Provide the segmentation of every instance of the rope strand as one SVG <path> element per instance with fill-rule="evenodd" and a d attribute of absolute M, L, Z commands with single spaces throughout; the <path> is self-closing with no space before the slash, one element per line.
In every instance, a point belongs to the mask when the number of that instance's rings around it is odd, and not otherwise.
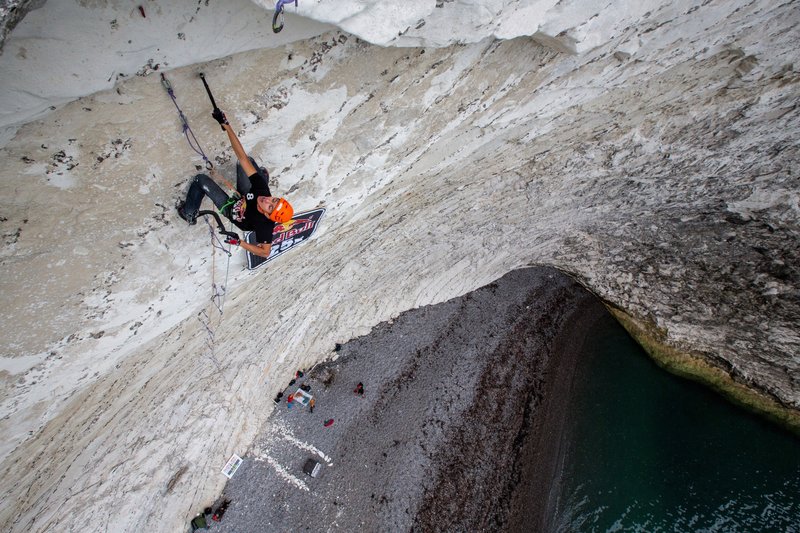
<path fill-rule="evenodd" d="M 213 168 L 213 164 L 206 155 L 190 126 L 187 118 L 178 104 L 173 88 L 163 73 L 161 73 L 162 84 L 167 91 L 179 115 L 182 125 L 182 129 L 187 142 L 192 150 L 199 155 L 200 155 L 205 162 L 206 168 L 210 170 Z"/>
<path fill-rule="evenodd" d="M 219 238 L 210 222 L 206 219 L 211 237 L 212 251 L 212 293 L 211 300 L 220 313 L 223 313 L 225 297 L 227 293 L 227 287 L 229 276 L 229 271 L 230 259 L 232 255 L 230 244 L 227 249 Z M 225 279 L 221 289 L 215 284 L 215 273 L 216 269 L 215 264 L 216 250 L 218 249 L 227 255 Z"/>

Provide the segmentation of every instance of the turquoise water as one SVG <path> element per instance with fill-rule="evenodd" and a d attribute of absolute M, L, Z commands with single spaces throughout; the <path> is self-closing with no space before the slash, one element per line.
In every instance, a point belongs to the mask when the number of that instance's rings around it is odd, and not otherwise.
<path fill-rule="evenodd" d="M 732 405 L 700 385 L 670 375 L 654 365 L 621 327 L 610 317 L 597 326 L 587 357 L 586 378 L 580 380 L 570 408 L 572 420 L 564 466 L 564 475 L 554 523 L 558 532 L 800 532 L 800 439 Z"/>

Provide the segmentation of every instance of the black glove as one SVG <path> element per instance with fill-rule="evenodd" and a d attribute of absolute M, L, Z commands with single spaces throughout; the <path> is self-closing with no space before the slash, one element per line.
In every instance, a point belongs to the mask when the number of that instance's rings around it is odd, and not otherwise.
<path fill-rule="evenodd" d="M 212 112 L 212 117 L 219 123 L 224 131 L 224 125 L 228 125 L 229 123 L 224 113 L 219 108 L 215 108 Z"/>

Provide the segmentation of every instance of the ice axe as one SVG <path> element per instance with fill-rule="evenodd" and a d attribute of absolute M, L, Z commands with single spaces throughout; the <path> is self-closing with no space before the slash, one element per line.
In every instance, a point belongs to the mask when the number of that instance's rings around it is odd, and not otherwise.
<path fill-rule="evenodd" d="M 204 85 L 206 91 L 209 97 L 213 107 L 214 112 L 215 111 L 219 110 L 212 93 L 203 73 L 200 73 L 199 75 Z"/>
<path fill-rule="evenodd" d="M 198 217 L 207 215 L 212 216 L 215 220 L 218 226 L 220 233 L 226 236 L 225 243 L 235 245 L 239 245 L 240 239 L 237 233 L 233 232 L 226 231 L 224 225 L 221 220 L 219 216 L 216 212 L 209 210 L 202 210 L 197 213 Z"/>
<path fill-rule="evenodd" d="M 207 93 L 211 101 L 213 108 L 212 113 L 212 117 L 219 122 L 223 130 L 225 129 L 225 125 L 228 125 L 229 123 L 225 115 L 222 111 L 216 104 L 215 100 L 208 84 L 203 73 L 200 73 L 199 75 L 203 83 Z"/>

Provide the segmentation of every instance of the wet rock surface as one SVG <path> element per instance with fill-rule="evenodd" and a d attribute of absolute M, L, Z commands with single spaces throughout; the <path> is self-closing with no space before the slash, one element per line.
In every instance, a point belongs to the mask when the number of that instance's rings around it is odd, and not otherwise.
<path fill-rule="evenodd" d="M 546 517 L 548 492 L 556 476 L 564 408 L 587 323 L 606 312 L 600 303 L 574 281 L 550 268 L 515 270 L 498 281 L 459 298 L 406 313 L 341 347 L 337 360 L 317 366 L 284 391 L 284 396 L 222 496 L 232 501 L 221 522 L 211 524 L 214 532 L 311 530 L 422 531 L 535 530 Z M 306 384 L 317 402 L 313 413 L 299 404 L 288 409 L 286 396 Z M 310 457 L 322 463 L 321 474 L 315 479 L 303 473 L 303 465 Z M 364 383 L 364 396 L 353 393 L 358 382 Z"/>

